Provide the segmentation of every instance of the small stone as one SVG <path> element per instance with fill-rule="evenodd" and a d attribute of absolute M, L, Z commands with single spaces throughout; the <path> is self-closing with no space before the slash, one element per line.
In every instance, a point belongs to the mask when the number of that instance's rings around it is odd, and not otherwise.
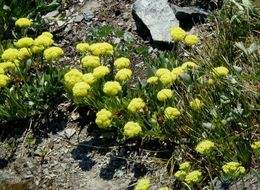
<path fill-rule="evenodd" d="M 86 21 L 90 21 L 94 18 L 94 14 L 93 11 L 87 10 L 89 9 L 84 9 L 82 12 L 83 15 Z"/>
<path fill-rule="evenodd" d="M 73 128 L 69 128 L 65 129 L 64 133 L 67 138 L 71 138 L 76 132 L 77 131 Z"/>
<path fill-rule="evenodd" d="M 76 15 L 78 16 L 74 17 L 74 22 L 80 22 L 84 19 L 83 15 Z"/>

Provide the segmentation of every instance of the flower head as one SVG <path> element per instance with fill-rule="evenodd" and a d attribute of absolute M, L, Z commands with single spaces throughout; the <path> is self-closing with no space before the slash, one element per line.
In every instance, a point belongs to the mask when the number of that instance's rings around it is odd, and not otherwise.
<path fill-rule="evenodd" d="M 33 45 L 34 41 L 33 39 L 28 37 L 25 37 L 20 39 L 16 42 L 16 46 L 20 48 L 29 47 Z"/>
<path fill-rule="evenodd" d="M 181 162 L 179 169 L 183 171 L 189 171 L 191 169 L 191 165 L 190 162 L 183 162 L 182 164 Z"/>
<path fill-rule="evenodd" d="M 94 75 L 95 79 L 99 79 L 104 77 L 105 75 L 109 74 L 110 71 L 108 67 L 104 66 L 100 66 L 96 67 L 93 71 L 93 77 Z"/>
<path fill-rule="evenodd" d="M 230 178 L 234 178 L 238 177 L 243 174 L 245 173 L 245 168 L 242 166 L 237 162 L 229 162 L 224 165 L 222 167 L 223 172 Z"/>
<path fill-rule="evenodd" d="M 31 50 L 27 48 L 23 48 L 19 49 L 18 57 L 22 60 L 28 58 L 32 55 Z"/>
<path fill-rule="evenodd" d="M 0 74 L 0 90 L 3 86 L 4 88 L 8 83 L 10 79 L 9 77 L 3 74 Z"/>
<path fill-rule="evenodd" d="M 229 72 L 228 68 L 224 67 L 225 66 L 222 66 L 218 67 L 213 68 L 213 70 L 212 71 L 213 75 L 221 77 L 222 76 L 227 76 Z"/>
<path fill-rule="evenodd" d="M 32 53 L 36 54 L 40 53 L 45 49 L 44 46 L 39 46 L 33 45 L 30 49 Z"/>
<path fill-rule="evenodd" d="M 123 68 L 124 69 L 120 69 L 117 73 L 116 72 L 115 79 L 119 81 L 123 81 L 127 80 L 131 77 L 132 73 L 133 72 L 129 69 Z"/>
<path fill-rule="evenodd" d="M 61 57 L 64 53 L 64 51 L 59 47 L 51 47 L 45 50 L 44 51 L 44 56 L 47 61 L 50 60 L 54 60 Z"/>
<path fill-rule="evenodd" d="M 177 68 L 173 68 L 172 73 L 173 74 L 177 76 L 177 77 L 184 72 L 184 68 L 182 67 L 175 67 Z"/>
<path fill-rule="evenodd" d="M 11 48 L 9 48 L 5 50 L 2 55 L 2 59 L 5 61 L 11 61 L 11 62 L 17 59 L 18 57 L 19 51 L 17 49 Z"/>
<path fill-rule="evenodd" d="M 202 173 L 198 170 L 194 170 L 194 171 L 188 173 L 185 178 L 185 182 L 186 182 L 191 185 L 195 184 L 201 181 L 202 177 Z"/>
<path fill-rule="evenodd" d="M 260 141 L 257 141 L 253 143 L 252 142 L 251 147 L 256 154 L 256 155 L 260 155 Z"/>
<path fill-rule="evenodd" d="M 77 98 L 86 97 L 88 93 L 88 91 L 90 88 L 89 84 L 85 82 L 79 82 L 75 84 L 72 90 L 73 94 L 74 97 Z"/>
<path fill-rule="evenodd" d="M 196 45 L 199 41 L 198 37 L 195 35 L 187 35 L 184 40 L 185 44 L 189 46 L 191 46 Z"/>
<path fill-rule="evenodd" d="M 26 28 L 31 26 L 32 22 L 27 18 L 19 18 L 15 23 L 15 25 L 20 27 L 23 28 L 23 27 Z"/>
<path fill-rule="evenodd" d="M 150 180 L 146 178 L 142 178 L 144 179 L 139 179 L 137 182 L 137 184 L 134 189 L 135 190 L 149 190 L 150 188 Z"/>
<path fill-rule="evenodd" d="M 64 75 L 65 84 L 68 89 L 71 90 L 75 84 L 82 81 L 83 73 L 76 69 L 72 69 Z"/>
<path fill-rule="evenodd" d="M 182 28 L 178 27 L 173 27 L 170 32 L 172 40 L 176 42 L 179 41 L 183 40 L 186 35 L 186 33 Z"/>
<path fill-rule="evenodd" d="M 198 65 L 193 62 L 189 61 L 184 63 L 183 63 L 181 67 L 184 69 L 191 68 L 191 69 L 195 69 L 197 66 Z"/>
<path fill-rule="evenodd" d="M 49 32 L 44 32 L 40 35 L 45 36 L 52 39 L 53 37 L 53 35 Z"/>
<path fill-rule="evenodd" d="M 184 180 L 187 174 L 185 171 L 180 170 L 178 171 L 173 175 L 175 176 L 177 180 L 181 181 L 185 181 Z"/>
<path fill-rule="evenodd" d="M 109 111 L 105 109 L 100 110 L 99 113 L 98 111 L 96 115 L 96 119 L 95 121 L 99 128 L 103 128 L 103 129 L 107 128 L 111 126 L 111 120 L 112 122 L 111 116 L 112 118 L 112 113 Z"/>
<path fill-rule="evenodd" d="M 192 110 L 198 110 L 202 108 L 203 104 L 198 98 L 193 99 L 195 100 L 190 101 L 189 105 Z"/>
<path fill-rule="evenodd" d="M 118 94 L 122 89 L 122 88 L 119 82 L 115 81 L 108 81 L 110 82 L 106 82 L 104 85 L 103 92 L 108 95 L 110 96 L 114 96 Z"/>
<path fill-rule="evenodd" d="M 85 67 L 90 67 L 95 68 L 99 66 L 100 64 L 100 58 L 98 56 L 94 56 L 88 55 L 84 57 L 83 57 L 81 61 L 81 62 L 84 68 Z"/>
<path fill-rule="evenodd" d="M 173 95 L 173 93 L 171 89 L 163 89 L 157 93 L 157 99 L 160 101 L 164 101 L 171 98 Z"/>
<path fill-rule="evenodd" d="M 153 84 L 157 83 L 158 79 L 159 78 L 155 76 L 151 76 L 153 77 L 149 77 L 147 80 L 148 85 L 149 84 Z"/>
<path fill-rule="evenodd" d="M 89 50 L 90 49 L 90 45 L 87 43 L 80 43 L 76 45 L 76 50 L 81 53 L 83 53 Z"/>
<path fill-rule="evenodd" d="M 97 43 L 90 45 L 90 47 L 89 48 L 93 55 L 99 56 L 100 55 L 113 55 L 114 52 L 113 47 L 111 44 L 104 42 L 102 43 Z"/>
<path fill-rule="evenodd" d="M 195 149 L 196 151 L 197 152 L 201 154 L 206 156 L 207 155 L 211 154 L 213 151 L 215 147 L 215 145 L 212 141 L 208 140 L 204 140 L 202 141 L 197 145 Z"/>
<path fill-rule="evenodd" d="M 177 108 L 169 107 L 167 107 L 164 112 L 166 118 L 169 119 L 173 120 L 174 119 L 179 116 L 180 116 L 181 113 L 180 112 Z"/>
<path fill-rule="evenodd" d="M 157 70 L 155 74 L 156 77 L 160 77 L 165 74 L 169 74 L 170 72 L 170 70 L 165 68 L 161 68 L 157 69 Z"/>
<path fill-rule="evenodd" d="M 119 69 L 125 68 L 129 67 L 131 63 L 129 59 L 124 57 L 123 57 L 116 59 L 114 63 L 115 67 Z"/>
<path fill-rule="evenodd" d="M 46 35 L 41 35 L 37 37 L 34 41 L 34 46 L 38 46 L 39 47 L 43 46 L 45 48 L 50 46 L 55 42 L 51 39 L 53 38 L 51 38 Z"/>
<path fill-rule="evenodd" d="M 159 77 L 159 79 L 162 83 L 162 84 L 166 85 L 170 84 L 176 80 L 177 79 L 177 75 L 173 74 L 170 72 L 168 74 L 168 72 L 164 74 Z"/>
<path fill-rule="evenodd" d="M 12 62 L 2 62 L 4 63 L 0 63 L 0 68 L 4 70 L 5 73 L 7 70 L 11 70 L 15 69 L 16 65 Z"/>
<path fill-rule="evenodd" d="M 87 73 L 82 76 L 82 80 L 90 85 L 94 83 L 96 81 L 92 73 Z"/>
<path fill-rule="evenodd" d="M 142 130 L 141 126 L 136 122 L 130 121 L 126 123 L 124 127 L 124 135 L 130 138 L 132 138 L 138 135 Z"/>
<path fill-rule="evenodd" d="M 143 99 L 139 98 L 135 98 L 133 99 L 132 99 L 127 108 L 128 110 L 134 113 L 144 108 L 145 106 L 145 101 L 144 103 Z"/>

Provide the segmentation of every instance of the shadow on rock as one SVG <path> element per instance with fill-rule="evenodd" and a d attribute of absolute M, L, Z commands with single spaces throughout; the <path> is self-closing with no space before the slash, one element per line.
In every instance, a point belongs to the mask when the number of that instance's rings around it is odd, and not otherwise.
<path fill-rule="evenodd" d="M 0 169 L 1 169 L 5 168 L 8 164 L 8 161 L 4 159 L 0 159 Z"/>

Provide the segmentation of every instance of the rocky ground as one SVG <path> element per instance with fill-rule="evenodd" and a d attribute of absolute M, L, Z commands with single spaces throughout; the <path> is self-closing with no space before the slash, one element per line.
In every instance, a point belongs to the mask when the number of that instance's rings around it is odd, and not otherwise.
<path fill-rule="evenodd" d="M 115 139 L 106 138 L 107 134 L 101 133 L 97 128 L 93 127 L 93 121 L 87 121 L 78 109 L 71 110 L 70 106 L 70 102 L 64 102 L 55 111 L 54 116 L 47 121 L 43 121 L 35 119 L 24 123 L 13 131 L 8 132 L 4 131 L 0 136 L 0 190 L 5 189 L 11 190 L 34 189 L 49 189 L 53 190 L 57 189 L 97 190 L 101 189 L 108 190 L 117 190 L 132 189 L 138 178 L 146 176 L 151 178 L 154 182 L 152 189 L 167 185 L 175 189 L 180 189 L 171 185 L 173 184 L 170 167 L 171 148 L 156 144 L 151 144 L 147 145 L 142 142 L 129 142 L 121 146 Z M 89 33 L 88 28 L 99 25 L 104 25 L 109 24 L 124 31 L 140 45 L 147 45 L 147 42 L 143 40 L 137 35 L 135 23 L 131 13 L 131 9 L 133 0 L 90 0 L 86 1 L 64 1 L 60 11 L 66 14 L 62 20 L 57 17 L 61 12 L 55 11 L 47 14 L 45 19 L 52 19 L 49 29 L 59 41 L 59 44 L 67 46 L 66 55 L 72 57 L 76 55 L 74 48 L 76 43 L 89 38 L 91 34 Z M 179 2 L 175 1 L 178 5 L 185 6 L 194 1 L 188 1 L 182 5 L 183 1 Z M 260 186 L 254 185 L 246 189 L 260 189 Z M 253 184 L 257 184 L 250 178 L 248 183 Z M 72 64 L 77 60 L 66 60 Z M 220 183 L 216 181 L 218 185 L 218 189 L 222 189 Z M 241 183 L 238 183 L 239 189 L 243 189 Z M 229 189 L 236 189 L 235 185 Z M 151 147 L 156 147 L 152 151 Z M 157 51 L 152 48 L 151 51 Z M 86 114 L 88 110 L 84 110 Z"/>

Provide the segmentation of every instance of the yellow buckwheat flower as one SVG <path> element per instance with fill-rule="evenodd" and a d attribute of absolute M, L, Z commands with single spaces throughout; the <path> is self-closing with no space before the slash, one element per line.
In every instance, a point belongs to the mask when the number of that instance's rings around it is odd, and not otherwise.
<path fill-rule="evenodd" d="M 239 177 L 239 176 L 244 174 L 245 172 L 245 168 L 242 166 L 237 162 L 230 162 L 226 163 L 226 164 L 222 166 L 222 169 L 226 175 L 230 178 L 234 178 Z"/>
<path fill-rule="evenodd" d="M 198 37 L 195 35 L 187 35 L 184 40 L 185 44 L 189 46 L 191 46 L 196 45 L 199 41 Z"/>
<path fill-rule="evenodd" d="M 30 49 L 32 53 L 36 54 L 40 53 L 45 49 L 44 46 L 37 46 L 33 45 Z"/>
<path fill-rule="evenodd" d="M 3 74 L 0 74 L 0 90 L 3 86 L 4 88 L 8 83 L 10 79 L 9 78 L 9 77 Z"/>
<path fill-rule="evenodd" d="M 18 57 L 22 60 L 30 57 L 32 54 L 30 50 L 31 49 L 26 48 L 22 48 L 20 49 L 19 50 Z"/>
<path fill-rule="evenodd" d="M 0 63 L 0 68 L 2 68 L 6 73 L 7 70 L 11 70 L 15 69 L 16 65 L 12 62 L 2 62 L 4 63 Z"/>
<path fill-rule="evenodd" d="M 180 165 L 179 169 L 183 171 L 189 171 L 191 169 L 191 165 L 190 162 L 184 162 L 181 164 Z"/>
<path fill-rule="evenodd" d="M 201 181 L 202 177 L 202 173 L 198 170 L 194 170 L 194 171 L 188 173 L 185 178 L 185 182 L 186 182 L 191 185 L 195 184 Z"/>
<path fill-rule="evenodd" d="M 134 189 L 135 190 L 149 190 L 150 188 L 150 180 L 146 178 L 141 178 L 143 179 L 139 179 L 137 182 L 137 184 Z"/>
<path fill-rule="evenodd" d="M 177 77 L 184 72 L 184 68 L 182 67 L 175 67 L 177 68 L 173 68 L 172 73 L 173 74 L 177 76 Z"/>
<path fill-rule="evenodd" d="M 12 48 L 8 48 L 8 49 L 4 51 L 2 55 L 2 59 L 5 61 L 11 61 L 11 62 L 17 59 L 18 57 L 19 51 L 16 49 Z"/>
<path fill-rule="evenodd" d="M 109 111 L 105 109 L 103 109 L 99 111 L 96 115 L 96 119 L 95 121 L 99 128 L 103 128 L 103 129 L 107 128 L 111 126 L 112 117 L 112 113 Z"/>
<path fill-rule="evenodd" d="M 147 79 L 147 83 L 150 84 L 156 84 L 158 80 L 158 77 L 154 76 L 151 76 L 153 77 L 150 77 Z"/>
<path fill-rule="evenodd" d="M 16 42 L 16 46 L 20 48 L 29 47 L 33 45 L 34 41 L 33 39 L 28 37 L 25 37 L 20 39 Z"/>
<path fill-rule="evenodd" d="M 180 170 L 178 171 L 173 175 L 175 176 L 177 180 L 181 181 L 185 181 L 184 180 L 187 174 L 185 171 Z"/>
<path fill-rule="evenodd" d="M 136 122 L 130 121 L 126 123 L 124 127 L 124 135 L 130 138 L 132 138 L 138 135 L 142 130 L 141 126 Z"/>
<path fill-rule="evenodd" d="M 123 68 L 125 69 L 121 69 L 116 73 L 115 78 L 116 80 L 120 81 L 124 81 L 130 79 L 131 75 L 132 75 L 132 71 L 129 69 Z"/>
<path fill-rule="evenodd" d="M 172 120 L 179 116 L 181 115 L 179 114 L 181 114 L 177 108 L 169 107 L 167 107 L 164 112 L 166 118 L 168 119 L 172 119 Z"/>
<path fill-rule="evenodd" d="M 168 74 L 168 72 L 160 76 L 160 78 L 159 78 L 161 82 L 165 85 L 167 85 L 172 83 L 177 79 L 177 75 L 173 74 L 170 72 Z"/>
<path fill-rule="evenodd" d="M 133 99 L 132 99 L 127 108 L 128 110 L 134 113 L 142 109 L 146 106 L 144 101 L 142 100 L 144 99 L 139 98 L 135 98 Z"/>
<path fill-rule="evenodd" d="M 218 67 L 213 68 L 212 72 L 213 74 L 213 75 L 221 77 L 222 76 L 227 76 L 229 72 L 229 71 L 226 67 L 222 66 Z"/>
<path fill-rule="evenodd" d="M 71 90 L 75 84 L 82 81 L 83 73 L 76 69 L 72 69 L 64 75 L 65 84 L 68 89 Z"/>
<path fill-rule="evenodd" d="M 106 82 L 104 85 L 103 92 L 108 95 L 110 96 L 114 96 L 118 94 L 122 89 L 122 88 L 119 82 L 115 81 L 108 81 L 110 82 Z"/>
<path fill-rule="evenodd" d="M 40 46 L 42 46 L 46 48 L 47 47 L 51 46 L 54 42 L 51 38 L 45 35 L 41 35 L 37 37 L 34 41 L 34 46 L 42 47 Z"/>
<path fill-rule="evenodd" d="M 84 57 L 83 57 L 81 61 L 84 68 L 85 67 L 90 67 L 95 68 L 99 66 L 100 64 L 100 58 L 98 56 L 94 56 L 88 55 Z"/>
<path fill-rule="evenodd" d="M 196 110 L 198 110 L 202 108 L 203 107 L 203 103 L 197 98 L 193 99 L 195 100 L 190 101 L 189 105 L 191 109 Z"/>
<path fill-rule="evenodd" d="M 90 85 L 94 83 L 96 81 L 92 73 L 86 73 L 88 74 L 84 74 L 82 78 L 82 80 Z"/>
<path fill-rule="evenodd" d="M 195 69 L 197 66 L 198 65 L 193 62 L 189 61 L 184 63 L 183 63 L 181 67 L 184 69 L 188 68 Z"/>
<path fill-rule="evenodd" d="M 85 82 L 79 82 L 75 84 L 72 90 L 73 94 L 74 97 L 78 98 L 82 97 L 86 97 L 88 93 L 88 91 L 90 88 L 89 84 Z"/>
<path fill-rule="evenodd" d="M 207 84 L 210 85 L 214 84 L 214 80 L 210 78 L 209 80 L 208 78 Z"/>
<path fill-rule="evenodd" d="M 125 68 L 129 67 L 131 63 L 129 59 L 124 57 L 123 57 L 116 59 L 114 63 L 115 67 L 119 69 Z"/>
<path fill-rule="evenodd" d="M 43 36 L 45 36 L 49 38 L 53 39 L 53 35 L 49 32 L 44 32 L 40 35 Z"/>
<path fill-rule="evenodd" d="M 215 147 L 215 145 L 212 141 L 208 140 L 204 140 L 202 141 L 197 145 L 195 149 L 196 151 L 197 152 L 201 154 L 206 156 L 207 155 L 211 154 Z"/>
<path fill-rule="evenodd" d="M 93 71 L 93 77 L 94 75 L 95 79 L 99 79 L 104 77 L 105 75 L 109 74 L 110 71 L 108 67 L 104 66 L 100 66 L 96 67 Z"/>
<path fill-rule="evenodd" d="M 4 69 L 0 67 L 0 74 L 5 74 L 5 73 Z M 0 64 L 0 66 L 1 66 L 1 65 Z"/>
<path fill-rule="evenodd" d="M 54 60 L 61 57 L 64 53 L 62 49 L 59 47 L 51 47 L 45 50 L 44 51 L 44 56 L 46 60 Z"/>
<path fill-rule="evenodd" d="M 25 18 L 19 18 L 15 23 L 15 25 L 21 27 L 22 29 L 22 27 L 26 28 L 31 26 L 32 23 L 29 19 Z"/>
<path fill-rule="evenodd" d="M 80 43 L 76 45 L 76 50 L 81 53 L 87 52 L 90 48 L 90 45 L 87 43 Z"/>
<path fill-rule="evenodd" d="M 90 50 L 92 53 L 92 54 L 97 56 L 102 55 L 113 55 L 114 52 L 113 47 L 111 44 L 104 42 L 102 43 L 97 43 L 90 45 Z"/>
<path fill-rule="evenodd" d="M 259 155 L 260 155 L 260 141 L 257 141 L 253 143 L 252 142 L 251 147 L 256 154 Z"/>
<path fill-rule="evenodd" d="M 157 70 L 155 74 L 156 77 L 160 77 L 165 74 L 169 74 L 170 72 L 171 71 L 165 68 L 161 68 L 157 69 Z"/>
<path fill-rule="evenodd" d="M 171 89 L 163 89 L 157 93 L 157 99 L 160 101 L 164 101 L 171 98 L 173 95 L 173 93 Z"/>
<path fill-rule="evenodd" d="M 186 35 L 186 33 L 182 28 L 178 27 L 173 27 L 170 32 L 172 40 L 176 42 L 179 41 L 183 40 Z"/>

